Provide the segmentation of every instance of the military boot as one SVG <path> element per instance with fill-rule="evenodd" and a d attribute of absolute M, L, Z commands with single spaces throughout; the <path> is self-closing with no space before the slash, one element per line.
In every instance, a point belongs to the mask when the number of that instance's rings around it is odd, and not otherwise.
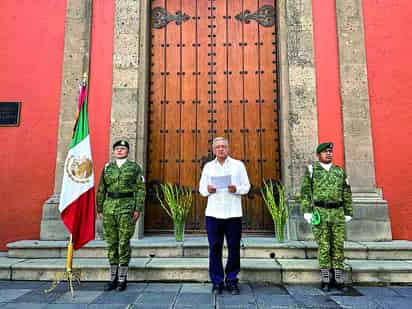
<path fill-rule="evenodd" d="M 110 267 L 110 281 L 105 285 L 104 290 L 107 291 L 115 290 L 118 284 L 118 265 L 114 264 L 111 264 Z"/>
<path fill-rule="evenodd" d="M 321 284 L 321 290 L 329 292 L 330 290 L 330 274 L 329 269 L 322 269 L 320 270 Z"/>
<path fill-rule="evenodd" d="M 120 265 L 119 268 L 119 281 L 117 289 L 117 291 L 123 291 L 126 289 L 127 285 L 127 280 L 128 266 L 126 265 Z"/>
<path fill-rule="evenodd" d="M 343 290 L 345 286 L 344 285 L 344 273 L 343 269 L 334 269 L 334 285 L 337 289 L 342 290 Z"/>

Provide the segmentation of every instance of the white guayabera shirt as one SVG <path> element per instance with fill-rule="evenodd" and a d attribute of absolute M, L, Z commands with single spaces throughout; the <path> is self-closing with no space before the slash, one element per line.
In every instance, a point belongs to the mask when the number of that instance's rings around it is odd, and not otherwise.
<path fill-rule="evenodd" d="M 207 207 L 204 215 L 208 216 L 223 219 L 238 217 L 242 217 L 241 195 L 247 194 L 250 189 L 250 184 L 245 166 L 241 161 L 232 158 L 228 156 L 222 166 L 217 159 L 207 163 L 204 167 L 202 173 L 199 186 L 199 191 L 201 195 L 208 198 Z M 226 176 L 231 175 L 231 184 L 236 186 L 236 193 L 231 193 L 226 190 L 213 193 L 209 193 L 207 189 L 207 185 L 211 185 L 211 176 Z"/>

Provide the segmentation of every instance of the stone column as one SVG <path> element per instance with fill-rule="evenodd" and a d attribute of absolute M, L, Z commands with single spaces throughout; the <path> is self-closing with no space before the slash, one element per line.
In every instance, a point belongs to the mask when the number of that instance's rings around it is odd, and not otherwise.
<path fill-rule="evenodd" d="M 130 158 L 137 161 L 145 171 L 146 165 L 147 123 L 148 74 L 150 59 L 149 46 L 150 28 L 149 21 L 150 4 L 148 0 L 115 0 L 115 15 L 113 65 L 112 103 L 111 118 L 111 126 L 110 137 L 111 143 L 120 138 L 128 139 L 130 146 Z M 138 222 L 134 238 L 139 238 L 143 237 L 144 225 L 144 216 L 142 215 Z"/>
<path fill-rule="evenodd" d="M 339 52 L 342 107 L 343 119 L 345 155 L 345 166 L 348 173 L 351 177 L 351 183 L 352 187 L 355 192 L 376 192 L 373 151 L 371 128 L 367 72 L 362 11 L 360 0 L 337 0 L 336 5 Z"/>
<path fill-rule="evenodd" d="M 77 100 L 79 92 L 79 86 L 83 77 L 83 73 L 89 71 L 89 59 L 92 6 L 92 0 L 86 0 L 82 1 L 74 0 L 67 0 L 67 4 L 65 24 L 65 33 L 64 56 L 62 76 L 58 134 L 57 155 L 55 171 L 54 193 L 46 202 L 43 207 L 43 217 L 42 215 L 40 238 L 43 240 L 56 240 L 67 239 L 68 233 L 60 218 L 60 214 L 58 210 L 60 192 L 64 165 L 72 134 L 77 105 Z"/>
<path fill-rule="evenodd" d="M 304 172 L 305 165 L 314 160 L 314 150 L 317 144 L 318 137 L 316 95 L 316 82 L 314 56 L 313 31 L 312 0 L 280 0 L 278 4 L 279 47 L 280 87 L 280 123 L 281 141 L 282 179 L 287 188 L 290 202 L 294 204 L 294 197 L 299 191 L 301 178 Z M 310 232 L 300 217 L 299 210 L 297 206 L 289 221 L 287 233 L 289 239 L 299 239 Z"/>
<path fill-rule="evenodd" d="M 386 201 L 383 200 L 380 190 L 376 188 L 375 173 L 368 87 L 368 81 L 363 19 L 362 6 L 362 0 L 336 0 L 336 7 L 340 72 L 344 143 L 345 155 L 345 167 L 349 176 L 354 196 L 354 220 L 348 226 L 348 238 L 355 240 L 391 240 L 391 230 Z"/>

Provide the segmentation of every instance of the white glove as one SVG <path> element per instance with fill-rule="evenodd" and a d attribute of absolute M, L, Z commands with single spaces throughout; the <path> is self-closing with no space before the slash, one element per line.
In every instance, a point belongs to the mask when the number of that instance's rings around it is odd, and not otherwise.
<path fill-rule="evenodd" d="M 309 223 L 311 223 L 312 215 L 311 213 L 304 213 L 304 219 Z"/>
<path fill-rule="evenodd" d="M 349 222 L 352 218 L 351 216 L 346 216 L 345 214 L 345 222 Z"/>

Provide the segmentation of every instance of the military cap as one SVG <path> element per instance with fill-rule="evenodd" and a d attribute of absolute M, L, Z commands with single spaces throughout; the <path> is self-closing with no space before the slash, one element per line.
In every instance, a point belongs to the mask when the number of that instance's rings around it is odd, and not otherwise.
<path fill-rule="evenodd" d="M 318 145 L 316 149 L 316 153 L 318 154 L 327 149 L 333 149 L 333 143 L 331 142 L 324 142 L 326 143 L 322 143 Z"/>
<path fill-rule="evenodd" d="M 126 147 L 129 151 L 129 143 L 125 140 L 120 140 L 116 141 L 113 145 L 113 149 L 118 146 L 122 146 Z"/>

